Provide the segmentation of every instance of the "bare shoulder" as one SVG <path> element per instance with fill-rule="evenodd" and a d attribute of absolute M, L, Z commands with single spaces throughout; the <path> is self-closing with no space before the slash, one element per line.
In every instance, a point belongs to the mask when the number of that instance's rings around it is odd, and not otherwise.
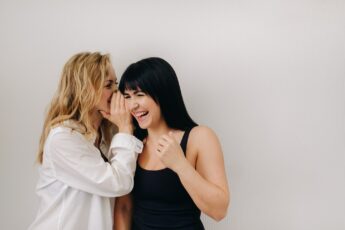
<path fill-rule="evenodd" d="M 214 145 L 219 145 L 219 141 L 217 136 L 215 132 L 210 128 L 206 126 L 202 125 L 201 125 L 193 128 L 190 133 L 190 143 L 193 149 L 205 148 L 205 145 L 211 146 Z"/>
<path fill-rule="evenodd" d="M 202 125 L 194 127 L 191 131 L 190 136 L 193 140 L 201 141 L 204 140 L 208 140 L 209 138 L 213 139 L 214 138 L 218 139 L 216 133 L 210 128 L 206 126 Z"/>
<path fill-rule="evenodd" d="M 210 128 L 206 126 L 198 126 L 193 128 L 190 135 L 191 142 L 190 144 L 190 148 L 196 156 L 196 170 L 206 179 L 213 182 L 218 181 L 220 184 L 224 183 L 219 180 L 225 180 L 219 178 L 224 178 L 225 173 L 224 166 L 224 160 L 221 145 L 215 132 Z"/>

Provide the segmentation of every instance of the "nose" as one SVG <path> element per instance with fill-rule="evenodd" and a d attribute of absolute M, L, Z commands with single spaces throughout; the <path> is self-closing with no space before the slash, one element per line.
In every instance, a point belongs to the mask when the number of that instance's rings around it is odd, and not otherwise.
<path fill-rule="evenodd" d="M 139 106 L 138 102 L 132 99 L 131 99 L 127 101 L 128 105 L 128 107 L 130 110 L 131 111 L 135 111 Z"/>
<path fill-rule="evenodd" d="M 118 89 L 118 85 L 117 87 L 116 83 L 113 84 L 111 90 L 112 88 L 113 93 L 117 93 Z"/>

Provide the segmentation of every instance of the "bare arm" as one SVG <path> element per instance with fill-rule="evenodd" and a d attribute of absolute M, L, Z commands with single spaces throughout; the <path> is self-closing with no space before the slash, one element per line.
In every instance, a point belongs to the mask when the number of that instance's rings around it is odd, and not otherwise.
<path fill-rule="evenodd" d="M 196 168 L 193 167 L 183 155 L 182 151 L 177 144 L 175 140 L 171 140 L 171 136 L 165 135 L 160 143 L 161 147 L 158 154 L 165 165 L 177 173 L 184 187 L 200 210 L 209 216 L 218 221 L 225 217 L 229 203 L 229 193 L 227 180 L 225 171 L 223 155 L 220 144 L 217 137 L 213 131 L 206 127 L 198 126 L 191 131 L 188 143 L 188 152 L 197 152 Z"/>
<path fill-rule="evenodd" d="M 124 196 L 116 198 L 116 201 L 114 211 L 114 230 L 128 230 L 131 228 L 132 210 L 132 198 L 130 194 Z"/>

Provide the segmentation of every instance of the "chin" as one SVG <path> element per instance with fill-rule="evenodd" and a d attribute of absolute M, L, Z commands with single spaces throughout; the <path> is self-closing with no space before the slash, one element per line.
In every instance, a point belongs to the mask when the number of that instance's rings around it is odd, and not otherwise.
<path fill-rule="evenodd" d="M 147 124 L 141 124 L 138 122 L 139 127 L 142 129 L 148 129 L 149 127 L 149 125 Z"/>
<path fill-rule="evenodd" d="M 147 129 L 147 127 L 142 125 L 140 125 L 138 126 L 142 129 Z"/>

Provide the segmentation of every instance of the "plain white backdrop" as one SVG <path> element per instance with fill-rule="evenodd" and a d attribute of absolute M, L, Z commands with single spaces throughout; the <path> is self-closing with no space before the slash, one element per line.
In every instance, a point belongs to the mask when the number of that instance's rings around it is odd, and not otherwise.
<path fill-rule="evenodd" d="M 345 2 L 341 0 L 267 0 L 189 1 L 175 0 L 111 1 L 102 0 L 54 1 L 34 0 L 28 1 L 0 0 L 0 93 L 1 99 L 0 128 L 0 173 L 1 179 L 0 202 L 0 230 L 26 229 L 35 216 L 38 206 L 35 190 L 37 179 L 37 168 L 34 162 L 45 111 L 56 88 L 63 65 L 72 54 L 82 51 L 99 51 L 110 53 L 118 78 L 130 63 L 146 57 L 159 56 L 171 63 L 178 75 L 186 104 L 191 115 L 198 123 L 207 125 L 216 131 L 222 143 L 231 190 L 231 205 L 227 217 L 218 223 L 205 216 L 202 216 L 206 229 L 225 230 L 345 230 Z"/>

